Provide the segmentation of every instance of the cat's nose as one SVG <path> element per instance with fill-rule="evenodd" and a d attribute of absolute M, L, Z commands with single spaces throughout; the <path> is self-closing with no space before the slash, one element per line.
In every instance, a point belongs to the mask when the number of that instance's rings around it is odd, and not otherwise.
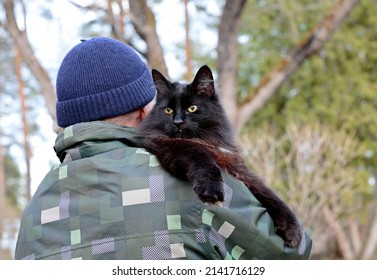
<path fill-rule="evenodd" d="M 178 128 L 185 122 L 181 119 L 183 118 L 175 118 L 173 121 L 174 126 Z"/>
<path fill-rule="evenodd" d="M 183 120 L 178 120 L 180 121 L 174 121 L 173 123 L 175 127 L 180 128 L 183 123 L 184 123 Z"/>

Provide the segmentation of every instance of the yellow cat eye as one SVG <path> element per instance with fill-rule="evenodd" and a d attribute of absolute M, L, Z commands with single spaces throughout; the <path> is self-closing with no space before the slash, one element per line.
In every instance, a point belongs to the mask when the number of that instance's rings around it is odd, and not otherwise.
<path fill-rule="evenodd" d="M 189 113 L 193 113 L 193 112 L 197 111 L 198 107 L 199 106 L 194 105 L 190 106 L 187 110 Z"/>
<path fill-rule="evenodd" d="M 172 109 L 167 107 L 168 108 L 165 108 L 164 112 L 169 115 L 173 114 L 173 110 Z"/>

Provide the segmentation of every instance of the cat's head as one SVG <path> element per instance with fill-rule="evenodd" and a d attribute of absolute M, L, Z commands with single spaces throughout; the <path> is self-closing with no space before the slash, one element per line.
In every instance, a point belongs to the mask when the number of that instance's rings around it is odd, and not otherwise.
<path fill-rule="evenodd" d="M 218 99 L 215 89 L 213 77 L 211 70 L 208 66 L 202 66 L 197 72 L 193 81 L 189 84 L 177 82 L 171 82 L 158 71 L 153 68 L 152 75 L 157 91 L 157 101 L 155 106 L 150 114 L 148 120 L 156 131 L 156 129 L 162 134 L 171 137 L 190 138 L 194 137 L 199 138 L 204 138 L 227 123 L 225 116 Z"/>

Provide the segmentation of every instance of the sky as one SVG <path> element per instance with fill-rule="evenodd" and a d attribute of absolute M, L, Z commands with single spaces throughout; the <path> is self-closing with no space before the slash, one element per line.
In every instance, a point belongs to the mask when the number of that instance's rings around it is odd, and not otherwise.
<path fill-rule="evenodd" d="M 79 32 L 82 23 L 95 15 L 93 14 L 84 14 L 77 8 L 68 1 L 56 0 L 52 0 L 47 3 L 44 1 L 30 1 L 27 6 L 27 26 L 29 39 L 37 57 L 40 59 L 43 65 L 47 70 L 54 84 L 56 80 L 56 74 L 60 64 L 66 53 L 75 45 L 79 43 L 82 38 Z M 157 5 L 153 6 L 157 22 L 157 28 L 164 50 L 166 60 L 171 78 L 177 80 L 183 73 L 183 62 L 178 60 L 174 50 L 176 43 L 184 43 L 184 32 L 183 28 L 184 20 L 184 13 L 182 1 L 178 0 L 169 0 Z M 47 172 L 51 169 L 53 163 L 59 163 L 53 150 L 56 134 L 52 131 L 53 124 L 45 108 L 41 108 L 37 121 L 41 128 L 42 138 L 38 135 L 31 139 L 33 154 L 31 165 L 32 194 L 34 193 Z M 216 34 L 206 31 L 201 25 L 204 19 L 192 20 L 192 32 L 206 47 L 215 49 L 217 37 Z M 41 8 L 44 4 L 46 9 L 51 11 L 54 20 L 47 20 L 41 16 Z M 214 1 L 208 1 L 206 5 L 212 5 L 212 11 L 219 10 L 218 4 Z M 75 0 L 75 2 L 81 5 L 85 5 L 93 2 L 93 0 Z M 190 16 L 199 16 L 193 10 L 193 6 L 189 7 Z M 25 167 L 20 166 L 22 171 Z M 177 12 L 171 13 L 172 10 Z"/>

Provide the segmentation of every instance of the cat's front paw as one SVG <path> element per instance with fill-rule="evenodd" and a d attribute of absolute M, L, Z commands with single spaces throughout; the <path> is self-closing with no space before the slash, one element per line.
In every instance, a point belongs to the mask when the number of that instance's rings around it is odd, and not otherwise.
<path fill-rule="evenodd" d="M 295 248 L 297 248 L 301 242 L 302 238 L 302 232 L 303 234 L 302 228 L 298 221 L 296 219 L 293 221 L 280 221 L 277 226 L 277 233 L 284 239 L 285 243 L 288 247 Z"/>
<path fill-rule="evenodd" d="M 199 179 L 194 182 L 194 184 L 193 188 L 196 193 L 201 200 L 205 203 L 211 203 L 211 204 L 224 201 L 224 191 L 223 184 L 222 180 L 217 181 L 211 180 L 207 178 L 208 179 Z"/>

